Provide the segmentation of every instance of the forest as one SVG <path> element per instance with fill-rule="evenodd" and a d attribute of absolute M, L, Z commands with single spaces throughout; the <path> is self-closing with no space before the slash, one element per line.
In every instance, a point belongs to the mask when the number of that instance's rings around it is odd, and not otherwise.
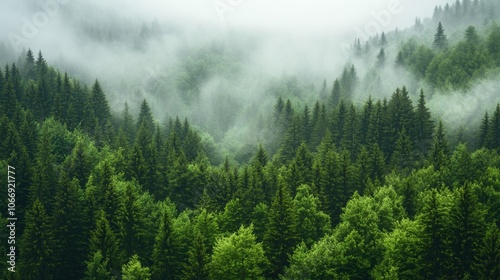
<path fill-rule="evenodd" d="M 0 168 L 3 172 L 1 187 L 5 199 L 1 199 L 1 279 L 39 280 L 52 279 L 116 280 L 183 279 L 500 279 L 500 98 L 497 91 L 482 110 L 463 123 L 443 122 L 444 115 L 427 104 L 454 91 L 473 96 L 478 83 L 497 80 L 500 74 L 500 26 L 495 23 L 500 6 L 492 1 L 457 0 L 456 4 L 436 7 L 432 19 L 417 19 L 411 30 L 382 33 L 364 42 L 357 38 L 352 45 L 351 57 L 330 86 L 325 79 L 318 89 L 306 86 L 306 81 L 289 77 L 271 82 L 267 89 L 273 104 L 255 110 L 246 142 L 237 147 L 225 147 L 224 137 L 233 127 L 231 110 L 240 109 L 232 98 L 217 100 L 219 114 L 205 123 L 189 114 L 171 115 L 163 120 L 155 112 L 155 102 L 145 98 L 136 105 L 123 102 L 119 111 L 113 109 L 107 89 L 100 77 L 88 83 L 46 61 L 42 52 L 29 49 L 0 68 Z M 211 71 L 236 72 L 232 53 L 189 62 L 175 84 L 185 107 L 194 111 L 200 94 L 198 83 Z M 412 76 L 387 92 L 381 78 L 388 68 Z M 374 66 L 362 76 L 357 68 L 360 60 Z"/>

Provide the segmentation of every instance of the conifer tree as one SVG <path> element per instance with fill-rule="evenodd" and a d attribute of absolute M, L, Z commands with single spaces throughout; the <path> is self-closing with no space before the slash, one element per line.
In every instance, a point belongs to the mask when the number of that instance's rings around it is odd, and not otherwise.
<path fill-rule="evenodd" d="M 428 152 L 431 146 L 432 142 L 432 135 L 434 128 L 434 124 L 431 119 L 431 115 L 428 108 L 426 106 L 424 93 L 422 88 L 420 93 L 419 98 L 418 104 L 415 113 L 415 142 L 418 153 L 419 158 L 424 158 Z"/>
<path fill-rule="evenodd" d="M 54 226 L 54 234 L 58 237 L 56 245 L 53 249 L 55 257 L 58 259 L 57 274 L 56 279 L 80 279 L 82 275 L 84 264 L 82 261 L 85 257 L 86 240 L 88 240 L 86 224 L 87 218 L 84 214 L 84 205 L 83 194 L 77 179 L 70 180 L 66 172 L 62 172 L 58 183 L 56 187 L 53 211 L 52 217 Z"/>
<path fill-rule="evenodd" d="M 98 214 L 96 222 L 95 227 L 91 232 L 89 243 L 89 248 L 91 253 L 90 255 L 93 259 L 96 252 L 100 251 L 102 255 L 102 260 L 108 262 L 108 267 L 105 269 L 115 275 L 119 274 L 123 259 L 123 252 L 119 245 L 119 241 L 115 234 L 112 230 L 104 212 L 105 211 L 100 210 Z"/>
<path fill-rule="evenodd" d="M 152 274 L 152 279 L 158 280 L 162 279 L 167 280 L 176 279 L 179 272 L 180 266 L 178 255 L 179 246 L 177 238 L 174 232 L 170 214 L 168 210 L 163 210 L 161 215 L 160 226 L 155 239 L 155 243 L 152 255 L 153 263 L 151 270 Z"/>
<path fill-rule="evenodd" d="M 264 248 L 266 248 L 266 254 L 270 263 L 270 267 L 268 273 L 269 277 L 276 278 L 283 273 L 284 269 L 289 263 L 289 257 L 298 241 L 297 230 L 297 216 L 290 193 L 282 178 L 278 182 L 277 190 L 272 203 L 269 213 L 269 220 L 267 230 L 264 236 Z"/>
<path fill-rule="evenodd" d="M 474 260 L 478 257 L 479 250 L 485 232 L 486 226 L 484 219 L 485 212 L 479 202 L 477 197 L 474 193 L 475 186 L 469 183 L 465 183 L 463 187 L 459 188 L 455 193 L 456 199 L 455 204 L 450 213 L 451 220 L 453 257 L 454 255 L 454 267 L 455 277 L 462 278 L 467 277 L 467 275 L 472 276 L 473 264 Z"/>
<path fill-rule="evenodd" d="M 86 269 L 84 280 L 113 280 L 117 278 L 113 276 L 109 270 L 109 259 L 104 259 L 100 250 L 99 250 L 92 254 L 91 259 L 87 262 L 87 271 Z"/>
<path fill-rule="evenodd" d="M 426 279 L 440 279 L 449 274 L 450 256 L 451 251 L 450 244 L 450 227 L 449 212 L 450 206 L 449 198 L 446 193 L 440 194 L 437 190 L 433 189 L 426 194 L 423 209 L 417 219 L 423 228 L 420 237 L 419 248 L 422 258 L 419 269 L 419 274 Z"/>
<path fill-rule="evenodd" d="M 436 33 L 435 33 L 434 37 L 433 46 L 437 49 L 442 50 L 446 48 L 447 48 L 448 44 L 447 36 L 445 35 L 444 30 L 444 29 L 441 22 L 439 22 Z"/>
<path fill-rule="evenodd" d="M 20 253 L 21 261 L 21 265 L 20 273 L 22 273 L 22 278 L 29 280 L 39 280 L 53 279 L 54 274 L 57 264 L 55 261 L 53 253 L 55 238 L 53 230 L 53 225 L 45 210 L 44 206 L 40 200 L 36 198 L 30 210 L 26 211 L 26 224 L 23 235 L 21 237 Z"/>
<path fill-rule="evenodd" d="M 434 137 L 434 141 L 432 149 L 429 154 L 430 163 L 434 165 L 435 170 L 440 170 L 447 164 L 448 160 L 448 146 L 447 142 L 445 138 L 444 130 L 442 122 L 440 121 L 436 132 Z"/>
<path fill-rule="evenodd" d="M 475 276 L 479 279 L 498 279 L 500 276 L 500 230 L 494 222 L 488 225 L 487 229 L 480 246 L 477 257 L 475 265 Z"/>
<path fill-rule="evenodd" d="M 412 148 L 411 141 L 409 137 L 406 132 L 406 130 L 403 126 L 403 130 L 399 133 L 398 138 L 396 142 L 396 146 L 391 160 L 393 166 L 398 170 L 411 170 L 413 163 Z"/>
<path fill-rule="evenodd" d="M 138 256 L 137 255 L 133 255 L 128 263 L 124 264 L 121 271 L 122 273 L 122 279 L 125 280 L 150 280 L 151 278 L 151 274 L 148 267 L 144 267 L 142 266 Z"/>
<path fill-rule="evenodd" d="M 90 103 L 93 114 L 97 119 L 99 126 L 104 127 L 107 122 L 111 117 L 110 109 L 105 95 L 98 80 L 96 80 L 92 87 L 92 91 L 90 97 Z"/>
<path fill-rule="evenodd" d="M 144 123 L 145 129 L 149 131 L 151 135 L 152 134 L 154 133 L 154 122 L 151 110 L 145 98 L 141 104 L 140 109 L 140 110 L 136 126 L 138 130 L 143 123 Z"/>
<path fill-rule="evenodd" d="M 480 147 L 489 148 L 491 148 L 493 143 L 491 142 L 493 142 L 492 135 L 493 137 L 492 131 L 490 128 L 490 120 L 488 114 L 488 112 L 485 112 L 485 114 L 481 122 L 480 131 L 480 136 L 479 143 Z"/>
<path fill-rule="evenodd" d="M 123 202 L 117 214 L 118 215 L 119 231 L 119 238 L 126 258 L 130 258 L 134 255 L 139 255 L 144 261 L 145 253 L 145 244 L 144 244 L 146 233 L 146 227 L 144 210 L 139 203 L 138 186 L 131 182 L 127 182 L 125 188 Z"/>
<path fill-rule="evenodd" d="M 207 246 L 205 244 L 205 237 L 200 233 L 196 233 L 193 243 L 188 253 L 188 260 L 184 267 L 184 270 L 182 280 L 205 280 L 209 279 L 209 274 L 208 265 L 210 262 L 210 257 Z"/>

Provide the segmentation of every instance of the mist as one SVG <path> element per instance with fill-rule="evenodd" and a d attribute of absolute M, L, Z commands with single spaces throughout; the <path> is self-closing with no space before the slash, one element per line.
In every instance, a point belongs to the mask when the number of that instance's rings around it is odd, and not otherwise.
<path fill-rule="evenodd" d="M 186 117 L 209 134 L 204 135 L 206 141 L 218 143 L 226 150 L 237 150 L 264 140 L 254 132 L 259 118 L 267 118 L 278 95 L 291 98 L 296 106 L 302 102 L 313 106 L 324 79 L 330 89 L 334 79 L 338 77 L 347 63 L 353 63 L 361 79 L 374 68 L 350 57 L 347 50 L 356 37 L 366 41 L 380 33 L 406 29 L 413 25 L 416 17 L 422 18 L 431 17 L 435 5 L 444 5 L 447 1 L 376 0 L 334 1 L 320 0 L 313 2 L 282 0 L 271 1 L 259 0 L 194 0 L 181 2 L 169 0 L 123 1 L 43 0 L 7 1 L 0 2 L 0 31 L 2 41 L 13 61 L 28 48 L 37 53 L 40 49 L 48 63 L 89 85 L 98 77 L 107 95 L 112 110 L 117 113 L 122 111 L 126 101 L 135 113 L 143 99 L 147 99 L 157 120 L 164 123 L 170 118 Z M 387 81 L 379 91 L 358 90 L 353 98 L 354 103 L 361 103 L 370 95 L 376 98 L 388 97 L 398 87 L 406 85 L 415 96 L 426 85 L 413 82 L 407 73 L 398 73 L 388 68 L 381 70 Z M 456 106 L 445 109 L 440 105 L 449 101 L 436 98 L 431 101 L 432 109 L 440 112 L 439 116 L 453 122 L 450 111 L 466 101 L 457 96 Z M 194 80 L 188 73 L 203 64 L 201 78 Z M 388 50 L 388 60 L 394 61 L 396 53 Z M 375 58 L 377 50 L 373 49 L 371 55 Z M 459 110 L 464 114 L 472 110 Z"/>

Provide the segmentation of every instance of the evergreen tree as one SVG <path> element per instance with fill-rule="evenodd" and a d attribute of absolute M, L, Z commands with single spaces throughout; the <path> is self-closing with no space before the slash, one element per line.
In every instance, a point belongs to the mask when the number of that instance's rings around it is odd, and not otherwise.
<path fill-rule="evenodd" d="M 119 241 L 115 234 L 112 230 L 104 212 L 105 211 L 100 210 L 98 214 L 95 227 L 92 231 L 90 236 L 89 247 L 91 253 L 90 257 L 95 258 L 95 253 L 99 251 L 101 252 L 103 260 L 108 262 L 108 266 L 105 270 L 110 272 L 114 275 L 118 275 L 121 267 L 122 263 L 123 254 L 119 245 Z"/>
<path fill-rule="evenodd" d="M 381 48 L 379 52 L 376 57 L 377 59 L 377 64 L 379 67 L 384 65 L 385 64 L 386 56 L 384 48 Z"/>
<path fill-rule="evenodd" d="M 226 279 L 230 280 L 243 279 L 265 279 L 262 275 L 266 262 L 263 249 L 261 244 L 256 242 L 255 236 L 252 232 L 252 227 L 246 228 L 242 226 L 239 230 L 228 237 L 219 239 L 215 244 L 214 251 L 210 265 L 210 279 Z"/>
<path fill-rule="evenodd" d="M 297 217 L 292 198 L 286 185 L 284 184 L 283 179 L 280 179 L 278 184 L 276 193 L 271 206 L 269 214 L 269 221 L 267 230 L 264 236 L 264 247 L 267 249 L 266 254 L 270 264 L 268 275 L 272 278 L 276 278 L 283 273 L 284 269 L 289 263 L 289 256 L 292 252 L 297 242 Z"/>
<path fill-rule="evenodd" d="M 419 248 L 422 260 L 419 266 L 419 274 L 425 279 L 440 279 L 449 275 L 450 255 L 450 222 L 449 218 L 450 204 L 447 194 L 440 194 L 437 190 L 433 189 L 425 195 L 424 205 L 420 215 L 417 218 L 422 227 L 422 231 L 419 243 Z"/>
<path fill-rule="evenodd" d="M 154 130 L 154 122 L 151 110 L 146 100 L 144 99 L 140 107 L 140 110 L 136 126 L 139 131 L 140 126 L 144 123 L 145 129 L 152 134 L 153 134 Z"/>
<path fill-rule="evenodd" d="M 434 124 L 431 119 L 431 115 L 428 108 L 426 106 L 424 93 L 422 88 L 420 93 L 419 98 L 418 104 L 415 113 L 415 142 L 418 153 L 419 158 L 425 158 L 429 149 L 430 149 L 432 142 L 432 133 L 434 129 Z"/>
<path fill-rule="evenodd" d="M 436 33 L 435 33 L 434 37 L 433 46 L 437 49 L 442 50 L 446 48 L 447 48 L 448 44 L 447 36 L 445 35 L 444 30 L 444 29 L 441 22 L 439 22 Z"/>
<path fill-rule="evenodd" d="M 330 100 L 330 104 L 331 108 L 336 108 L 339 102 L 342 98 L 342 91 L 340 83 L 341 82 L 337 79 L 336 79 L 333 84 L 331 94 Z"/>
<path fill-rule="evenodd" d="M 307 185 L 302 185 L 297 189 L 297 193 L 294 199 L 294 205 L 297 210 L 298 224 L 297 232 L 300 239 L 306 243 L 306 245 L 310 246 L 324 236 L 330 229 L 330 217 L 320 210 L 321 206 L 319 199 L 314 196 L 311 192 L 311 188 Z"/>
<path fill-rule="evenodd" d="M 53 230 L 53 226 L 42 202 L 36 198 L 30 210 L 27 211 L 25 216 L 26 224 L 21 240 L 20 251 L 22 279 L 32 280 L 38 280 L 53 279 L 57 264 L 53 255 L 54 251 L 55 238 Z"/>
<path fill-rule="evenodd" d="M 58 238 L 54 248 L 54 255 L 58 261 L 56 279 L 80 279 L 82 275 L 84 264 L 81 260 L 85 258 L 85 249 L 88 237 L 86 233 L 87 228 L 85 227 L 87 218 L 84 215 L 84 205 L 83 194 L 77 179 L 70 180 L 66 172 L 63 172 L 56 187 L 52 217 L 54 226 L 54 233 Z"/>
<path fill-rule="evenodd" d="M 391 162 L 394 167 L 398 170 L 409 170 L 412 168 L 413 162 L 411 139 L 409 138 L 404 127 L 403 130 L 399 133 L 394 153 L 393 153 Z"/>
<path fill-rule="evenodd" d="M 209 279 L 209 272 L 208 265 L 210 262 L 210 257 L 206 243 L 206 238 L 200 233 L 196 233 L 192 246 L 188 253 L 188 261 L 185 266 L 183 275 L 182 279 L 187 280 L 205 280 Z"/>
<path fill-rule="evenodd" d="M 482 120 L 480 128 L 480 137 L 479 141 L 480 147 L 489 148 L 493 147 L 492 146 L 493 142 L 492 135 L 493 137 L 492 131 L 490 128 L 490 120 L 488 114 L 488 112 L 486 112 Z"/>
<path fill-rule="evenodd" d="M 120 279 L 127 280 L 150 280 L 151 278 L 151 274 L 148 267 L 142 267 L 142 266 L 137 255 L 133 255 L 128 263 L 124 264 L 122 267 L 122 278 Z"/>
<path fill-rule="evenodd" d="M 34 171 L 35 169 L 33 184 L 30 188 L 30 197 L 32 202 L 38 199 L 45 205 L 50 214 L 52 207 L 53 196 L 51 195 L 57 183 L 57 175 L 55 158 L 53 154 L 53 145 L 52 138 L 49 131 L 46 129 L 42 129 L 37 147 L 36 161 Z"/>
<path fill-rule="evenodd" d="M 440 170 L 447 164 L 448 160 L 448 146 L 447 142 L 445 138 L 444 130 L 442 122 L 440 121 L 436 132 L 434 137 L 434 141 L 432 149 L 429 154 L 430 163 L 434 165 L 435 170 Z"/>
<path fill-rule="evenodd" d="M 484 219 L 485 213 L 478 201 L 478 199 L 474 193 L 474 186 L 467 182 L 464 186 L 456 191 L 456 201 L 454 206 L 451 211 L 451 227 L 453 232 L 452 237 L 452 241 L 454 261 L 454 269 L 455 277 L 463 279 L 468 276 L 472 276 L 473 262 L 477 258 L 479 250 L 485 230 L 486 226 Z"/>
<path fill-rule="evenodd" d="M 98 80 L 96 80 L 92 87 L 92 91 L 90 97 L 90 105 L 94 116 L 97 118 L 99 126 L 104 127 L 107 122 L 111 117 L 110 109 L 107 100 Z"/>
<path fill-rule="evenodd" d="M 152 255 L 153 263 L 151 271 L 152 271 L 152 279 L 163 279 L 167 280 L 172 279 L 176 279 L 179 272 L 180 266 L 178 259 L 178 254 L 179 246 L 178 241 L 174 232 L 171 217 L 169 211 L 163 209 L 159 229 L 155 239 L 155 243 Z"/>
<path fill-rule="evenodd" d="M 478 279 L 499 279 L 500 275 L 500 230 L 495 223 L 491 223 L 487 228 L 486 232 L 479 249 L 476 261 L 475 271 Z"/>
<path fill-rule="evenodd" d="M 138 186 L 133 183 L 126 183 L 123 201 L 120 208 L 117 213 L 119 226 L 119 238 L 126 258 L 130 258 L 134 255 L 139 255 L 144 260 L 146 252 L 144 243 L 146 234 L 146 227 L 144 210 L 139 203 Z"/>
<path fill-rule="evenodd" d="M 90 261 L 87 262 L 87 271 L 86 269 L 84 280 L 112 280 L 117 279 L 113 276 L 112 276 L 109 270 L 109 259 L 104 259 L 100 250 L 97 250 L 91 257 Z"/>

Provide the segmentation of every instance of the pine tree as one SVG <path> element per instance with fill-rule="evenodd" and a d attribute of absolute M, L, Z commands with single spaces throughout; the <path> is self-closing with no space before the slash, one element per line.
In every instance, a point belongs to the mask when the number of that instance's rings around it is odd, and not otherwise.
<path fill-rule="evenodd" d="M 382 32 L 380 39 L 379 45 L 381 46 L 379 47 L 386 47 L 387 45 L 387 39 L 385 33 L 386 32 Z"/>
<path fill-rule="evenodd" d="M 479 141 L 480 147 L 488 148 L 492 148 L 493 141 L 492 136 L 493 136 L 492 131 L 490 128 L 490 120 L 488 114 L 488 112 L 485 112 L 485 114 L 482 120 L 480 128 L 480 137 Z"/>
<path fill-rule="evenodd" d="M 123 249 L 125 253 L 125 257 L 129 258 L 137 254 L 143 259 L 144 259 L 146 253 L 144 244 L 146 233 L 146 227 L 144 210 L 139 203 L 138 186 L 133 183 L 126 183 L 123 201 L 117 215 L 118 215 L 119 231 L 119 238 Z"/>
<path fill-rule="evenodd" d="M 30 197 L 32 202 L 38 199 L 45 205 L 49 213 L 51 213 L 53 197 L 51 194 L 57 183 L 57 175 L 55 159 L 53 152 L 52 138 L 49 131 L 43 129 L 40 133 L 39 141 L 37 147 L 37 151 L 33 184 L 30 188 Z"/>
<path fill-rule="evenodd" d="M 267 249 L 266 254 L 270 263 L 270 267 L 268 273 L 270 278 L 276 278 L 283 273 L 284 269 L 289 263 L 289 258 L 297 242 L 297 217 L 292 198 L 286 185 L 284 184 L 283 179 L 280 179 L 278 184 L 276 193 L 271 206 L 269 214 L 269 221 L 267 230 L 264 236 L 264 247 Z"/>
<path fill-rule="evenodd" d="M 424 204 L 421 214 L 417 218 L 422 227 L 422 232 L 420 236 L 419 247 L 420 253 L 422 258 L 419 269 L 419 274 L 425 279 L 440 279 L 448 274 L 448 266 L 450 262 L 450 243 L 449 239 L 450 235 L 449 204 L 446 194 L 440 194 L 437 190 L 433 189 L 425 195 Z"/>
<path fill-rule="evenodd" d="M 111 117 L 110 109 L 105 95 L 102 89 L 98 80 L 96 80 L 92 87 L 92 91 L 90 97 L 90 102 L 91 108 L 93 115 L 97 118 L 99 126 L 104 127 L 105 125 Z"/>
<path fill-rule="evenodd" d="M 54 272 L 56 268 L 55 260 L 53 255 L 54 251 L 55 238 L 51 221 L 45 210 L 44 206 L 40 200 L 36 199 L 31 208 L 26 214 L 26 225 L 21 240 L 20 250 L 22 279 L 33 280 L 38 280 L 53 279 Z"/>
<path fill-rule="evenodd" d="M 434 36 L 434 40 L 433 45 L 436 49 L 442 50 L 446 48 L 447 48 L 448 44 L 447 36 L 445 35 L 444 30 L 444 29 L 441 22 L 439 22 L 436 33 Z"/>
<path fill-rule="evenodd" d="M 99 249 L 92 255 L 90 259 L 87 263 L 87 271 L 86 269 L 84 280 L 112 280 L 116 279 L 111 273 L 109 270 L 109 260 L 103 258 L 102 253 Z"/>
<path fill-rule="evenodd" d="M 434 141 L 432 149 L 429 154 L 430 163 L 434 165 L 434 170 L 441 170 L 447 164 L 448 160 L 448 146 L 447 142 L 445 138 L 444 130 L 442 122 L 440 121 L 436 132 L 434 137 Z"/>
<path fill-rule="evenodd" d="M 201 233 L 196 233 L 193 243 L 188 253 L 188 260 L 184 267 L 183 275 L 182 280 L 205 280 L 209 279 L 209 274 L 208 265 L 210 262 L 210 257 L 207 246 L 205 244 L 205 238 Z"/>
<path fill-rule="evenodd" d="M 95 227 L 91 232 L 89 243 L 89 248 L 91 253 L 90 257 L 95 257 L 94 254 L 99 251 L 101 252 L 103 260 L 108 262 L 108 266 L 105 271 L 110 271 L 113 275 L 117 275 L 120 270 L 123 260 L 123 253 L 119 245 L 119 241 L 115 234 L 112 230 L 104 212 L 105 211 L 100 210 L 98 214 L 96 222 Z"/>
<path fill-rule="evenodd" d="M 490 126 L 492 138 L 493 139 L 492 148 L 499 150 L 500 148 L 500 103 L 497 103 L 497 105 L 494 113 L 491 119 Z"/>
<path fill-rule="evenodd" d="M 432 133 L 434 129 L 434 124 L 431 119 L 431 115 L 428 108 L 426 106 L 424 93 L 422 88 L 420 93 L 419 98 L 418 104 L 415 113 L 415 142 L 418 153 L 419 158 L 425 158 L 431 146 L 432 142 Z"/>
<path fill-rule="evenodd" d="M 384 65 L 385 63 L 386 58 L 385 49 L 383 48 L 382 47 L 376 57 L 377 59 L 377 64 L 379 67 Z"/>
<path fill-rule="evenodd" d="M 330 104 L 331 108 L 336 108 L 339 102 L 342 98 L 342 91 L 340 83 L 341 82 L 337 79 L 336 79 L 333 84 L 331 94 L 330 100 Z"/>
<path fill-rule="evenodd" d="M 152 255 L 153 263 L 151 271 L 152 271 L 152 279 L 163 280 L 177 279 L 180 267 L 178 256 L 179 244 L 173 229 L 171 215 L 168 210 L 163 210 L 160 222 L 160 226 L 155 239 L 155 243 Z"/>
<path fill-rule="evenodd" d="M 154 122 L 151 110 L 145 98 L 140 106 L 140 110 L 137 122 L 136 125 L 138 131 L 143 122 L 146 130 L 152 135 L 154 132 Z"/>
<path fill-rule="evenodd" d="M 137 255 L 133 255 L 128 263 L 124 264 L 122 267 L 122 279 L 125 280 L 150 280 L 151 278 L 151 274 L 148 267 L 142 267 L 141 263 Z"/>
<path fill-rule="evenodd" d="M 500 230 L 494 222 L 488 225 L 486 232 L 479 249 L 475 267 L 476 276 L 480 279 L 500 279 Z"/>
<path fill-rule="evenodd" d="M 86 236 L 87 228 L 85 227 L 87 219 L 84 214 L 84 205 L 83 194 L 77 179 L 71 180 L 65 172 L 62 172 L 60 179 L 56 187 L 52 217 L 54 226 L 54 234 L 58 237 L 56 246 L 53 250 L 55 256 L 58 260 L 57 275 L 56 279 L 80 279 L 82 276 L 84 265 L 82 261 L 85 257 L 85 247 L 88 236 Z"/>
<path fill-rule="evenodd" d="M 453 232 L 452 237 L 452 242 L 453 254 L 455 259 L 454 266 L 455 277 L 462 279 L 468 275 L 472 276 L 473 262 L 478 256 L 479 249 L 485 232 L 486 226 L 484 219 L 485 213 L 474 192 L 474 186 L 467 182 L 463 187 L 457 190 L 455 194 L 456 198 L 455 204 L 451 211 L 451 227 Z"/>
<path fill-rule="evenodd" d="M 398 170 L 411 170 L 413 163 L 412 148 L 411 141 L 409 137 L 406 132 L 406 130 L 403 126 L 403 130 L 399 133 L 398 138 L 396 142 L 396 146 L 391 160 L 393 166 Z"/>

